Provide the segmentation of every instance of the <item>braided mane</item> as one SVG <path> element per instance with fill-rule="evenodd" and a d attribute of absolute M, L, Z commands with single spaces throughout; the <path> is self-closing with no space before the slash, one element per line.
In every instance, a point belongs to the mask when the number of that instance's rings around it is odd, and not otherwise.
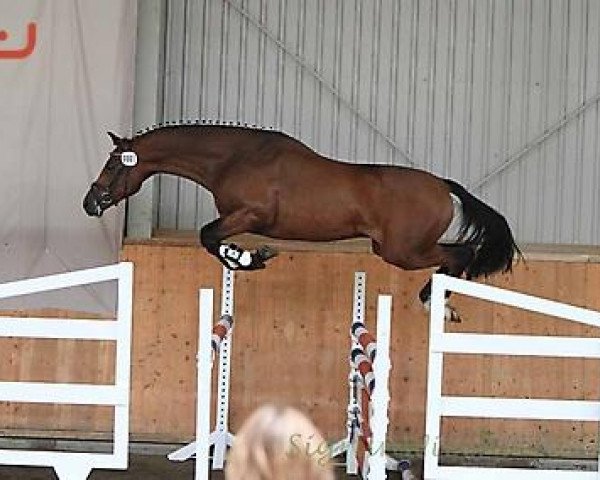
<path fill-rule="evenodd" d="M 167 121 L 156 124 L 137 131 L 133 137 L 134 139 L 142 135 L 164 128 L 172 128 L 196 126 L 208 126 L 237 127 L 241 127 L 255 130 L 268 131 L 273 131 L 274 127 L 264 127 L 254 124 L 250 124 L 245 122 L 233 121 L 227 121 L 207 119 L 183 120 L 184 119 L 177 121 Z"/>

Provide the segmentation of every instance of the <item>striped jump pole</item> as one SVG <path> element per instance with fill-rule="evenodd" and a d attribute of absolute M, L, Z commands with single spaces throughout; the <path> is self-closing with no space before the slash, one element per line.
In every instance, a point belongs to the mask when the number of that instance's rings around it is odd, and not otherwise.
<path fill-rule="evenodd" d="M 214 356 L 218 355 L 220 352 L 221 346 L 227 338 L 230 332 L 233 327 L 233 317 L 228 314 L 223 314 L 218 322 L 214 326 L 212 331 L 211 342 L 212 351 Z"/>
<path fill-rule="evenodd" d="M 351 334 L 358 344 L 370 363 L 374 363 L 377 349 L 377 341 L 375 337 L 368 331 L 364 323 L 360 321 L 356 321 L 351 328 Z"/>
<path fill-rule="evenodd" d="M 377 338 L 371 334 L 364 323 L 355 322 L 352 326 L 351 333 L 357 346 L 353 349 L 352 360 L 361 381 L 361 420 L 359 424 L 360 446 L 358 453 L 358 465 L 362 467 L 360 472 L 362 477 L 371 480 L 382 480 L 386 478 L 386 470 L 401 472 L 403 480 L 414 480 L 414 476 L 410 470 L 410 462 L 406 460 L 396 460 L 385 453 L 386 438 L 389 421 L 388 413 L 389 409 L 389 373 L 391 366 L 389 354 L 391 333 L 391 312 L 392 298 L 388 295 L 379 295 L 377 310 Z"/>
<path fill-rule="evenodd" d="M 414 478 L 409 469 L 411 464 L 406 460 L 399 461 L 385 455 L 385 438 L 387 433 L 389 396 L 388 383 L 390 365 L 389 354 L 391 311 L 391 297 L 387 295 L 378 296 L 377 327 L 377 338 L 369 332 L 364 322 L 366 278 L 365 272 L 356 272 L 354 286 L 354 303 L 352 324 L 350 329 L 351 345 L 349 358 L 350 368 L 349 382 L 350 389 L 347 424 L 348 428 L 347 437 L 332 446 L 332 456 L 346 454 L 346 471 L 350 474 L 360 474 L 362 478 L 373 480 L 381 480 L 386 478 L 385 470 L 401 471 L 403 480 Z M 382 352 L 378 361 L 377 351 Z"/>
<path fill-rule="evenodd" d="M 361 409 L 360 399 L 361 391 L 361 381 L 359 372 L 355 369 L 352 354 L 356 349 L 356 354 L 360 351 L 359 347 L 351 333 L 350 337 L 351 341 L 349 360 L 349 373 L 348 377 L 349 391 L 349 397 L 347 410 L 346 433 L 346 437 L 340 440 L 333 445 L 331 449 L 331 453 L 332 457 L 336 457 L 345 453 L 346 461 L 346 472 L 351 475 L 358 474 L 357 454 L 359 447 L 359 436 Z M 354 281 L 352 325 L 357 323 L 364 324 L 366 288 L 366 274 L 363 272 L 356 272 Z"/>
<path fill-rule="evenodd" d="M 354 342 L 354 346 L 351 353 L 352 364 L 360 379 L 360 413 L 358 421 L 359 427 L 358 433 L 359 439 L 359 447 L 356 453 L 360 477 L 370 479 L 385 479 L 385 458 L 382 466 L 376 463 L 377 455 L 384 458 L 385 452 L 385 434 L 388 422 L 387 413 L 388 409 L 387 402 L 376 406 L 373 402 L 373 395 L 376 390 L 376 379 L 373 366 L 376 359 L 377 345 L 377 340 L 367 329 L 365 324 L 357 321 L 351 327 L 351 332 Z M 384 431 L 382 443 L 374 443 L 373 434 L 371 427 L 371 412 L 377 409 L 384 408 L 383 421 L 382 419 Z M 380 378 L 380 385 L 387 385 L 387 378 Z M 387 334 L 389 350 L 389 320 L 388 318 Z M 391 299 L 388 307 L 391 311 Z M 378 326 L 381 321 L 378 314 Z M 380 340 L 386 336 L 379 335 Z M 386 387 L 385 394 L 389 400 Z"/>

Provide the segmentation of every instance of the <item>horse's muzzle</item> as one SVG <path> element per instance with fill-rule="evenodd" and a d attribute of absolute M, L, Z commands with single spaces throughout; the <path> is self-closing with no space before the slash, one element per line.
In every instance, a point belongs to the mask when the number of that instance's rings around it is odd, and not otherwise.
<path fill-rule="evenodd" d="M 105 209 L 109 207 L 113 203 L 110 197 L 110 193 L 106 190 L 101 189 L 98 185 L 94 183 L 86 195 L 83 201 L 83 208 L 88 215 L 92 216 L 101 217 Z"/>

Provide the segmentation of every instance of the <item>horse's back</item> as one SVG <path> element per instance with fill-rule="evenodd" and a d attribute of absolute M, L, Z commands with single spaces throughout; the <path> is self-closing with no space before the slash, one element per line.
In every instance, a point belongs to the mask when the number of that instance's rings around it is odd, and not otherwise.
<path fill-rule="evenodd" d="M 396 235 L 404 230 L 409 237 L 413 229 L 443 233 L 452 212 L 448 187 L 444 181 L 424 171 L 398 166 L 344 162 L 325 157 L 289 136 L 276 132 L 263 132 L 252 135 L 252 140 L 244 143 L 232 174 L 225 178 L 215 197 L 217 205 L 222 212 L 239 207 L 240 203 L 261 204 L 267 209 L 273 210 L 271 216 L 274 220 L 257 232 L 279 238 L 310 240 L 333 240 L 362 236 L 379 238 L 387 234 Z"/>
<path fill-rule="evenodd" d="M 383 236 L 386 230 L 400 231 L 424 225 L 424 230 L 442 233 L 449 222 L 451 214 L 451 206 L 448 187 L 443 180 L 424 171 L 398 166 L 341 162 L 320 155 L 298 143 L 291 143 L 289 150 L 283 150 L 281 155 L 274 159 L 274 176 L 268 184 L 278 186 L 278 216 L 282 235 L 289 234 L 282 228 L 286 226 L 302 232 L 307 239 L 316 239 L 324 237 L 329 240 L 359 236 Z"/>

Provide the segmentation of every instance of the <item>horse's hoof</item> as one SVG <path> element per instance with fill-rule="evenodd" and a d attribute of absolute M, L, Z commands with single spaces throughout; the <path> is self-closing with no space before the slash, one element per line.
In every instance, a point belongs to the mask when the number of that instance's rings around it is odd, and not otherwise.
<path fill-rule="evenodd" d="M 408 469 L 404 470 L 401 472 L 402 480 L 417 480 L 417 477 Z"/>
<path fill-rule="evenodd" d="M 257 249 L 256 253 L 259 258 L 263 261 L 265 261 L 278 255 L 278 251 L 273 248 L 266 245 L 264 245 Z"/>
<path fill-rule="evenodd" d="M 456 310 L 450 305 L 446 304 L 444 307 L 444 316 L 445 320 L 454 323 L 461 323 L 462 319 Z M 431 303 L 430 299 L 428 299 L 422 303 L 425 311 L 429 314 L 431 309 Z"/>
<path fill-rule="evenodd" d="M 446 304 L 445 309 L 445 320 L 446 320 L 453 323 L 460 323 L 462 322 L 462 318 L 454 308 Z"/>

